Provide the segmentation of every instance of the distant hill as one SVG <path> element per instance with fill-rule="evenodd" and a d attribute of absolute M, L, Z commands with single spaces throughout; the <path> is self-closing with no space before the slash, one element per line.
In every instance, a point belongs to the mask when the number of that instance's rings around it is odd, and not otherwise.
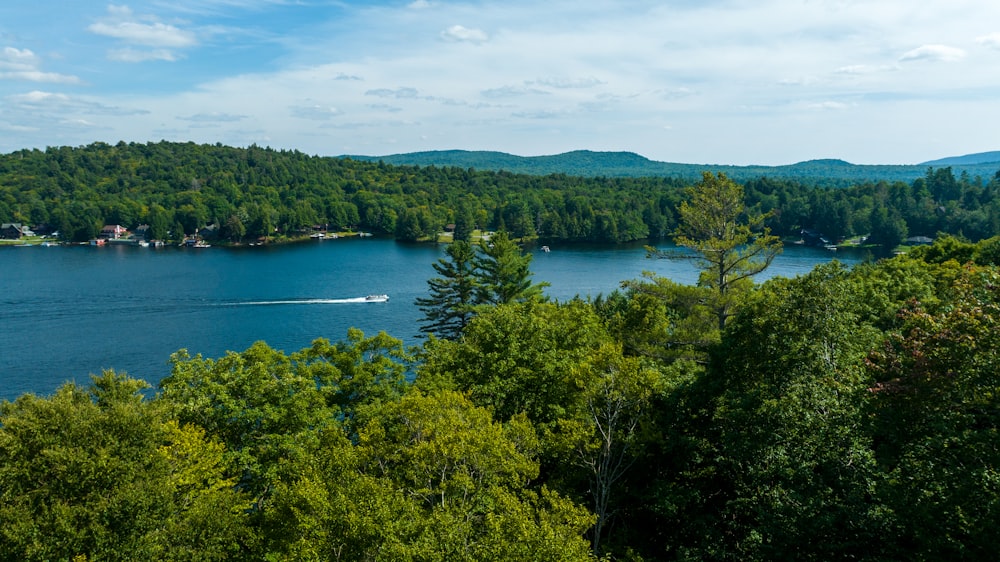
<path fill-rule="evenodd" d="M 840 187 L 871 181 L 899 181 L 910 182 L 925 175 L 929 166 L 951 166 L 956 175 L 964 171 L 975 177 L 991 178 L 1000 168 L 1000 152 L 986 153 L 957 158 L 970 161 L 958 161 L 951 159 L 915 165 L 858 165 L 835 159 L 812 160 L 784 166 L 743 166 L 677 163 L 653 161 L 633 152 L 602 152 L 582 150 L 547 156 L 517 156 L 502 152 L 484 151 L 448 150 L 407 153 L 382 156 L 349 155 L 342 157 L 364 161 L 379 161 L 394 165 L 427 166 L 471 168 L 482 170 L 497 170 L 536 175 L 561 174 L 590 177 L 675 177 L 687 179 L 698 179 L 704 171 L 723 172 L 739 182 L 764 177 L 798 180 L 807 184 Z M 991 161 L 984 155 L 994 155 Z"/>
<path fill-rule="evenodd" d="M 1000 163 L 1000 151 L 991 151 L 989 152 L 978 153 L 961 156 L 949 157 L 922 163 L 925 166 L 944 166 L 967 165 L 983 164 Z"/>

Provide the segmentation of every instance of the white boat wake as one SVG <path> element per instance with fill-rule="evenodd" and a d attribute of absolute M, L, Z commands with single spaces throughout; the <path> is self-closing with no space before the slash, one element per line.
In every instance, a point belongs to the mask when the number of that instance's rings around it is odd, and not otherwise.
<path fill-rule="evenodd" d="M 337 304 L 346 304 L 376 302 L 385 302 L 388 298 L 384 300 L 374 300 L 370 297 L 353 297 L 355 298 L 331 299 L 301 299 L 279 300 L 266 300 L 224 303 L 225 306 L 255 306 L 278 305 Z"/>

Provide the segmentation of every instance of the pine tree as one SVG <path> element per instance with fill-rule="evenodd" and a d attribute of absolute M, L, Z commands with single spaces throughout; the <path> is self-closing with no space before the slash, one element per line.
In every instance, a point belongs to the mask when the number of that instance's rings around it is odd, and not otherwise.
<path fill-rule="evenodd" d="M 514 302 L 523 302 L 541 297 L 541 291 L 548 283 L 532 284 L 531 278 L 532 274 L 529 268 L 532 258 L 531 254 L 523 254 L 518 246 L 506 232 L 500 231 L 489 238 L 481 241 L 479 251 L 474 260 L 476 275 L 479 281 L 477 289 L 477 302 L 481 304 L 496 305 Z"/>
<path fill-rule="evenodd" d="M 456 241 L 447 248 L 447 258 L 442 258 L 432 266 L 440 276 L 428 280 L 430 297 L 417 298 L 415 302 L 425 314 L 425 323 L 419 328 L 422 332 L 434 334 L 441 338 L 456 339 L 472 317 L 475 295 L 478 284 L 474 271 L 475 251 L 470 243 L 463 241 Z"/>

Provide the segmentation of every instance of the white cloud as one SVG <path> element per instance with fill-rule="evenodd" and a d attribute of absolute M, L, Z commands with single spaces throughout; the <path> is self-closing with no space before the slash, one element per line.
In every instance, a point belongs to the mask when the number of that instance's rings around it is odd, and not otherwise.
<path fill-rule="evenodd" d="M 976 41 L 977 43 L 996 49 L 1000 49 L 1000 32 L 982 36 L 977 38 Z"/>
<path fill-rule="evenodd" d="M 532 83 L 544 86 L 561 89 L 568 89 L 589 88 L 604 84 L 604 82 L 594 77 L 584 78 L 575 78 L 553 77 L 535 80 Z"/>
<path fill-rule="evenodd" d="M 482 43 L 487 41 L 489 37 L 485 32 L 479 29 L 473 29 L 467 28 L 461 25 L 454 25 L 441 32 L 441 37 L 447 40 L 478 43 Z"/>
<path fill-rule="evenodd" d="M 832 101 L 825 101 L 821 102 L 813 103 L 807 105 L 808 109 L 827 110 L 842 110 L 849 109 L 850 105 L 842 102 Z"/>
<path fill-rule="evenodd" d="M 113 49 L 108 52 L 108 58 L 115 61 L 135 63 L 152 60 L 169 61 L 176 61 L 179 57 L 171 50 L 195 47 L 198 43 L 195 33 L 160 21 L 155 16 L 136 16 L 129 7 L 110 5 L 108 9 L 107 17 L 88 26 L 87 29 L 92 33 L 116 39 L 127 45 L 125 48 Z M 149 48 L 136 50 L 135 46 Z"/>
<path fill-rule="evenodd" d="M 151 24 L 127 21 L 120 22 L 99 22 L 91 25 L 87 28 L 94 33 L 122 40 L 128 43 L 154 47 L 169 47 L 176 48 L 193 46 L 197 43 L 194 33 L 182 30 L 173 26 L 157 22 Z"/>
<path fill-rule="evenodd" d="M 0 80 L 15 80 L 46 83 L 60 83 L 73 84 L 81 82 L 78 77 L 39 70 L 40 60 L 31 50 L 6 47 L 0 54 Z"/>
<path fill-rule="evenodd" d="M 409 4 L 408 3 L 408 8 L 415 9 L 426 9 L 431 7 L 433 5 L 427 0 L 415 0 Z"/>
<path fill-rule="evenodd" d="M 335 107 L 315 104 L 313 105 L 298 105 L 289 107 L 292 116 L 303 119 L 314 120 L 328 120 L 343 113 Z"/>
<path fill-rule="evenodd" d="M 484 90 L 480 93 L 485 97 L 490 98 L 504 98 L 519 97 L 529 95 L 549 95 L 549 92 L 535 88 L 524 86 L 509 85 L 496 88 L 492 88 Z"/>
<path fill-rule="evenodd" d="M 148 110 L 109 105 L 90 99 L 75 97 L 62 93 L 35 90 L 27 93 L 9 95 L 4 99 L 12 106 L 17 106 L 20 110 L 35 111 L 47 111 L 61 113 L 76 113 L 80 114 L 114 116 L 120 117 L 142 115 L 149 114 Z"/>
<path fill-rule="evenodd" d="M 35 90 L 27 93 L 8 96 L 7 99 L 13 103 L 34 104 L 39 104 L 52 101 L 61 102 L 65 102 L 69 101 L 69 97 L 64 94 L 40 91 Z"/>
<path fill-rule="evenodd" d="M 200 123 L 229 123 L 243 121 L 249 117 L 246 115 L 238 115 L 221 112 L 211 112 L 209 113 L 200 113 L 184 117 L 178 116 L 177 119 L 185 121 Z"/>
<path fill-rule="evenodd" d="M 144 50 L 139 50 L 131 48 L 124 48 L 122 49 L 115 49 L 108 51 L 108 58 L 115 61 L 135 63 L 153 60 L 158 60 L 172 62 L 177 60 L 178 56 L 166 49 Z"/>
<path fill-rule="evenodd" d="M 962 49 L 945 45 L 935 44 L 924 45 L 905 53 L 899 58 L 900 62 L 925 60 L 929 61 L 954 62 L 964 59 L 966 53 Z"/>
<path fill-rule="evenodd" d="M 378 97 L 400 99 L 416 99 L 419 97 L 419 93 L 417 89 L 410 87 L 399 87 L 401 88 L 390 89 L 386 88 L 372 89 L 365 92 L 365 95 Z"/>
<path fill-rule="evenodd" d="M 17 70 L 34 69 L 38 64 L 38 58 L 31 50 L 23 49 L 23 50 L 11 47 L 5 47 L 2 53 L 0 53 L 0 69 L 12 69 Z"/>

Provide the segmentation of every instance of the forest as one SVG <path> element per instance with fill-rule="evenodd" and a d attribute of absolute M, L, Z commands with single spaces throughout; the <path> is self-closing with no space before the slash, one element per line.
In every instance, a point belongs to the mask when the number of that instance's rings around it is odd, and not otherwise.
<path fill-rule="evenodd" d="M 670 239 L 695 253 L 703 275 L 693 287 L 651 275 L 622 282 L 621 290 L 587 300 L 547 301 L 531 278 L 531 259 L 505 230 L 487 242 L 455 242 L 437 264 L 421 307 L 428 337 L 420 347 L 407 347 L 390 334 L 350 330 L 339 343 L 321 339 L 290 355 L 260 343 L 211 359 L 179 350 L 170 357 L 171 373 L 154 387 L 128 374 L 105 371 L 86 385 L 67 384 L 50 396 L 27 395 L 0 404 L 0 559 L 7 560 L 956 560 L 992 560 L 1000 547 L 1000 377 L 1000 236 L 970 238 L 940 233 L 933 244 L 849 268 L 832 261 L 796 278 L 753 279 L 782 248 L 776 226 L 786 217 L 765 201 L 786 192 L 764 180 L 746 186 L 707 171 L 695 185 L 673 188 Z M 929 217 L 946 218 L 962 209 L 970 192 L 988 201 L 976 210 L 989 214 L 992 185 L 952 179 L 955 192 L 940 191 L 949 173 L 933 171 L 924 182 L 828 192 L 834 203 L 843 191 L 883 203 L 940 197 Z M 649 259 L 677 258 L 650 248 Z"/>
<path fill-rule="evenodd" d="M 56 232 L 64 241 L 83 242 L 98 236 L 103 225 L 120 225 L 134 232 L 142 224 L 149 239 L 177 240 L 200 234 L 233 244 L 297 238 L 320 228 L 335 232 L 372 232 L 410 241 L 434 239 L 447 226 L 508 231 L 515 238 L 536 237 L 544 241 L 616 243 L 668 237 L 675 227 L 683 189 L 696 180 L 679 177 L 578 177 L 562 174 L 532 175 L 451 167 L 391 166 L 383 163 L 317 156 L 253 146 L 245 148 L 165 142 L 141 144 L 123 143 L 19 151 L 0 156 L 0 222 L 26 224 L 43 233 Z M 988 177 L 953 174 L 951 167 L 931 168 L 914 181 L 864 181 L 844 187 L 823 187 L 810 180 L 761 176 L 742 181 L 750 208 L 768 215 L 767 226 L 782 239 L 798 239 L 803 229 L 822 233 L 832 244 L 863 235 L 887 250 L 909 237 L 948 233 L 974 242 L 1000 233 L 1000 170 Z"/>

